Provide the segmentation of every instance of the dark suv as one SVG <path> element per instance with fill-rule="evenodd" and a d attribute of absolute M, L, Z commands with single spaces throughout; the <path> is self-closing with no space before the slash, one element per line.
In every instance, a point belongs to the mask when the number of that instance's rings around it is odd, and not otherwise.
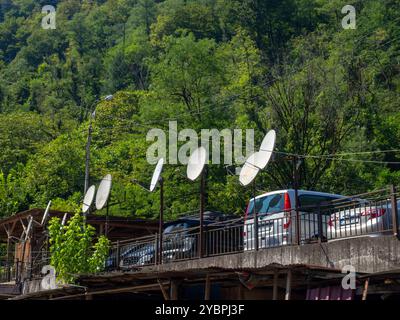
<path fill-rule="evenodd" d="M 163 250 L 162 257 L 164 262 L 194 258 L 198 257 L 199 253 L 199 218 L 195 216 L 181 218 L 175 221 L 169 222 L 164 225 L 163 240 Z M 240 250 L 242 246 L 242 239 L 236 225 L 235 233 L 238 236 L 233 236 L 232 231 L 232 223 L 229 223 L 236 217 L 213 211 L 208 211 L 204 213 L 203 227 L 204 225 L 204 254 L 209 255 L 226 252 L 231 252 Z M 151 264 L 155 263 L 156 242 L 153 236 L 152 238 L 140 240 L 122 247 L 121 248 L 119 267 L 124 268 L 129 268 Z M 116 258 L 114 253 L 107 262 L 107 267 L 112 267 Z"/>

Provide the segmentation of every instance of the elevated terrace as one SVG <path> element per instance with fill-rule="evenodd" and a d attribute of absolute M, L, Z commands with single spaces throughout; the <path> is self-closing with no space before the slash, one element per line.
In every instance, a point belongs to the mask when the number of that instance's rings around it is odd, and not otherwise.
<path fill-rule="evenodd" d="M 50 296 L 55 299 L 89 299 L 114 295 L 144 294 L 165 299 L 192 298 L 196 287 L 201 288 L 204 299 L 223 298 L 303 299 L 316 295 L 309 290 L 323 286 L 333 286 L 332 292 L 346 300 L 357 294 L 364 294 L 363 287 L 370 279 L 376 279 L 376 288 L 370 287 L 372 291 L 387 290 L 400 291 L 396 281 L 388 281 L 386 274 L 393 278 L 399 277 L 400 263 L 400 250 L 397 191 L 393 187 L 365 194 L 347 198 L 335 203 L 322 203 L 317 206 L 305 206 L 289 210 L 284 216 L 274 219 L 265 219 L 266 215 L 260 214 L 254 220 L 242 218 L 208 224 L 201 235 L 198 227 L 174 231 L 161 236 L 157 234 L 114 242 L 103 273 L 97 274 L 79 275 L 78 282 L 80 286 L 79 292 L 66 294 L 63 290 L 54 291 Z M 352 266 L 356 272 L 357 290 L 342 291 L 340 284 L 344 275 L 341 270 L 346 266 Z M 22 297 L 27 299 L 47 296 L 28 292 Z M 255 234 L 259 235 L 258 242 L 251 238 Z M 201 247 L 198 241 L 204 241 Z M 391 290 L 387 285 L 391 282 Z"/>

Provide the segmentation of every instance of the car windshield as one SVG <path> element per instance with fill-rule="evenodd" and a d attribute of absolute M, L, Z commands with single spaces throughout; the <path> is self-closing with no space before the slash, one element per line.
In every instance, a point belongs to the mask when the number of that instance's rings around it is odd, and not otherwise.
<path fill-rule="evenodd" d="M 179 223 L 177 224 L 171 225 L 165 228 L 164 233 L 165 234 L 176 232 L 178 232 L 188 228 L 188 225 L 185 223 Z"/>
<path fill-rule="evenodd" d="M 284 194 L 272 194 L 274 195 L 270 195 L 256 199 L 256 209 L 257 213 L 261 215 L 264 214 L 269 214 L 282 211 L 284 210 Z M 254 200 L 251 200 L 247 210 L 247 215 L 250 216 L 254 214 Z"/>

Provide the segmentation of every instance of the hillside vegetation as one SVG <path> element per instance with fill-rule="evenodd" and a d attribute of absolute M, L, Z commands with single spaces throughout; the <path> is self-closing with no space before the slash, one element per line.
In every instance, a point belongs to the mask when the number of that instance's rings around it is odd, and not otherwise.
<path fill-rule="evenodd" d="M 134 178 L 148 185 L 154 166 L 146 161 L 146 151 L 153 142 L 146 141 L 146 133 L 153 128 L 168 129 L 168 120 L 175 119 L 180 129 L 254 128 L 257 147 L 267 131 L 274 127 L 278 134 L 277 147 L 280 152 L 319 156 L 306 158 L 300 167 L 300 187 L 344 194 L 362 193 L 392 183 L 400 185 L 400 166 L 394 162 L 400 161 L 400 152 L 363 153 L 369 151 L 400 149 L 400 15 L 400 2 L 396 0 L 353 0 L 356 11 L 356 29 L 343 29 L 341 8 L 349 1 L 329 0 L 0 0 L 0 217 L 32 207 L 43 207 L 52 199 L 56 210 L 74 210 L 83 197 L 86 141 L 90 115 L 96 107 L 91 153 L 91 182 L 96 183 L 108 172 L 114 176 L 112 214 L 146 217 L 157 217 L 159 208 L 158 191 L 151 195 L 134 183 Z M 251 190 L 240 186 L 237 176 L 229 174 L 236 166 L 210 165 L 207 171 L 207 208 L 241 215 Z M 165 169 L 165 197 L 168 219 L 199 208 L 199 183 L 188 182 L 184 165 L 167 165 Z M 275 161 L 259 176 L 258 190 L 271 190 L 290 186 L 292 182 L 292 162 L 283 160 L 284 154 L 277 154 Z M 43 5 L 56 6 L 56 29 L 42 29 Z M 320 157 L 320 155 L 358 153 L 334 157 Z M 113 100 L 104 101 L 103 96 L 114 94 Z"/>

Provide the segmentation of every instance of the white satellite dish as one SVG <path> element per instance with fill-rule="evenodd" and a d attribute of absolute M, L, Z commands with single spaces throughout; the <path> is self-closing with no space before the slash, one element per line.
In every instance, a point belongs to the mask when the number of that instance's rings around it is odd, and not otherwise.
<path fill-rule="evenodd" d="M 52 202 L 50 200 L 45 210 L 41 223 L 42 227 L 45 224 L 49 214 L 49 210 Z"/>
<path fill-rule="evenodd" d="M 261 170 L 265 168 L 270 160 L 274 150 L 275 146 L 276 137 L 276 133 L 275 130 L 270 130 L 266 135 L 263 140 L 261 144 L 259 154 L 255 157 L 254 161 L 255 160 L 254 164 Z"/>
<path fill-rule="evenodd" d="M 194 151 L 190 157 L 188 162 L 187 169 L 187 178 L 193 181 L 197 179 L 201 174 L 200 191 L 200 210 L 199 237 L 198 241 L 199 241 L 198 247 L 199 253 L 199 257 L 201 258 L 203 254 L 203 244 L 204 246 L 203 239 L 204 241 L 203 234 L 203 220 L 204 214 L 205 192 L 205 178 L 204 169 L 207 159 L 207 152 L 205 148 L 201 146 Z"/>
<path fill-rule="evenodd" d="M 162 171 L 164 163 L 164 159 L 162 157 L 158 162 L 154 172 L 153 175 L 150 186 L 150 192 L 153 192 L 155 189 L 159 181 Z"/>
<path fill-rule="evenodd" d="M 96 208 L 97 210 L 101 210 L 106 204 L 108 200 L 110 194 L 112 181 L 112 178 L 110 174 L 107 174 L 102 180 L 98 188 L 98 190 L 96 196 L 96 202 L 95 200 Z"/>
<path fill-rule="evenodd" d="M 67 216 L 68 218 L 68 213 L 65 213 L 62 220 L 61 225 L 64 226 L 66 222 Z"/>
<path fill-rule="evenodd" d="M 187 169 L 187 177 L 191 180 L 193 181 L 197 179 L 203 171 L 204 167 L 206 163 L 207 153 L 206 149 L 204 147 L 200 147 L 194 151 L 190 157 L 188 162 Z"/>
<path fill-rule="evenodd" d="M 88 211 L 91 206 L 93 202 L 95 193 L 95 189 L 96 189 L 94 185 L 92 185 L 87 191 L 84 198 L 82 206 L 82 212 L 85 213 Z"/>
<path fill-rule="evenodd" d="M 254 180 L 258 173 L 260 169 L 256 164 L 259 160 L 261 158 L 262 154 L 258 152 L 256 152 L 249 156 L 242 168 L 240 172 L 239 180 L 240 182 L 243 186 L 247 186 L 249 184 Z"/>

